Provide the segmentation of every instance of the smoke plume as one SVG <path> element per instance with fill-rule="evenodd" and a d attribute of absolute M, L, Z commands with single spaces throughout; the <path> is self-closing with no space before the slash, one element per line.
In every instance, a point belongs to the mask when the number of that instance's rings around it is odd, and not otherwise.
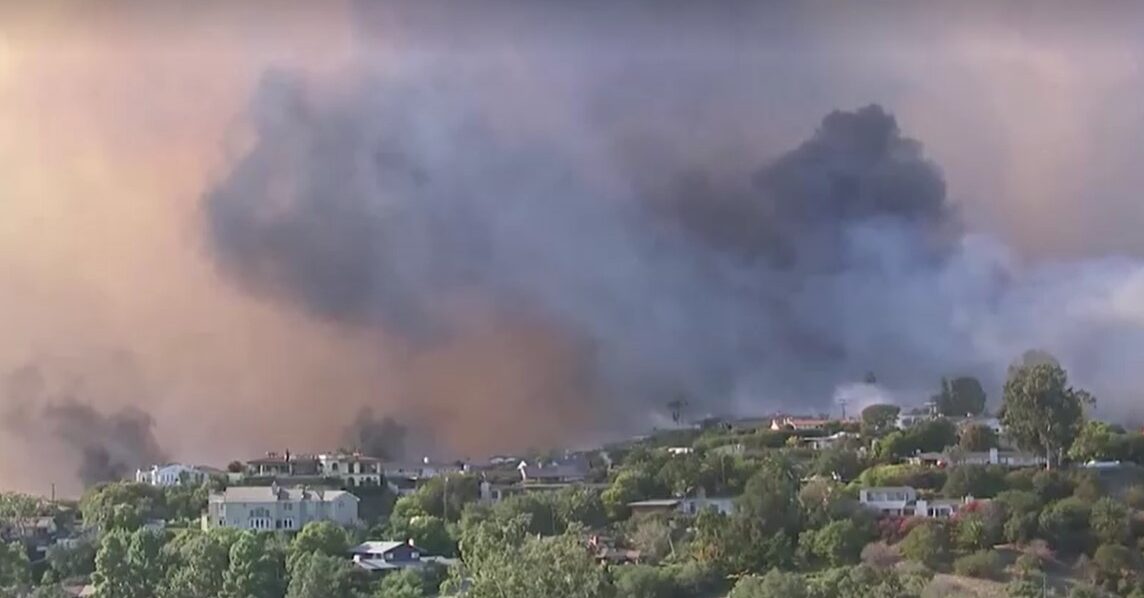
<path fill-rule="evenodd" d="M 754 2 L 376 2 L 204 3 L 190 9 L 160 0 L 146 3 L 6 3 L 0 11 L 0 372 L 36 363 L 52 389 L 32 408 L 10 391 L 0 397 L 0 414 L 25 412 L 39 436 L 0 435 L 0 487 L 46 492 L 58 473 L 37 466 L 43 455 L 78 465 L 88 440 L 69 445 L 46 413 L 69 397 L 94 411 L 92 430 L 113 430 L 123 409 L 142 409 L 171 459 L 220 464 L 281 448 L 317 452 L 372 435 L 346 431 L 364 406 L 407 427 L 407 453 L 448 457 L 586 443 L 668 418 L 665 402 L 684 397 L 690 415 L 827 409 L 870 370 L 884 395 L 911 406 L 933 395 L 942 376 L 977 375 L 995 405 L 1007 364 L 1031 346 L 1047 351 L 1098 397 L 1097 413 L 1118 419 L 1140 413 L 1138 356 L 1144 349 L 1144 280 L 1138 148 L 1144 143 L 1142 7 L 1127 4 L 1098 11 L 1072 3 L 1045 2 L 1035 16 L 1003 2 L 817 8 Z M 129 372 L 103 355 L 131 354 Z M 125 462 L 111 446 L 108 463 Z"/>
<path fill-rule="evenodd" d="M 63 447 L 63 462 L 75 462 L 75 475 L 85 487 L 102 482 L 116 481 L 130 478 L 137 469 L 164 462 L 165 454 L 154 435 L 154 421 L 150 415 L 137 407 L 129 406 L 106 412 L 73 395 L 82 392 L 82 383 L 71 382 L 69 390 L 52 390 L 42 370 L 35 366 L 25 366 L 8 374 L 6 389 L 10 402 L 4 418 L 6 434 L 22 437 L 35 446 L 47 449 L 40 459 L 55 463 L 53 447 Z"/>

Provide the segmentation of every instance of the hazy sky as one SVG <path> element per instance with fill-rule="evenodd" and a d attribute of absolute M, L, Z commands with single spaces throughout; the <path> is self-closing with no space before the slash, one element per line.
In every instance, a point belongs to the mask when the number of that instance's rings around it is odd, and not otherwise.
<path fill-rule="evenodd" d="M 1101 3 L 1101 8 L 1045 3 L 1033 15 L 1003 3 L 881 3 L 867 6 L 806 3 L 780 10 L 745 2 L 543 2 L 159 3 L 141 9 L 124 3 L 48 3 L 36 8 L 3 7 L 0 20 L 0 372 L 38 366 L 52 397 L 70 396 L 108 411 L 135 404 L 154 416 L 158 440 L 172 458 L 220 463 L 270 450 L 329 448 L 361 405 L 432 423 L 434 439 L 451 455 L 584 441 L 603 426 L 609 398 L 581 387 L 581 348 L 549 335 L 542 324 L 468 306 L 460 333 L 444 344 L 413 349 L 390 329 L 317 317 L 300 303 L 252 291 L 218 263 L 208 234 L 202 201 L 257 143 L 258 92 L 269 73 L 285 73 L 304 84 L 306 97 L 319 106 L 358 101 L 362 89 L 413 88 L 431 116 L 459 107 L 480 111 L 484 125 L 516 143 L 547 140 L 605 189 L 666 185 L 662 174 L 699 166 L 711 173 L 745 176 L 810 137 L 825 114 L 876 103 L 895 115 L 904 134 L 918 140 L 943 173 L 949 197 L 972 232 L 989 235 L 1032 264 L 1077 263 L 1114 256 L 1144 258 L 1143 170 L 1136 164 L 1144 143 L 1144 13 L 1137 3 Z M 0 487 L 44 490 L 43 453 L 74 459 L 67 446 L 31 445 L 9 431 L 1 442 Z M 35 400 L 9 394 L 0 395 L 0 410 Z M 73 484 L 69 470 L 48 477 Z"/>

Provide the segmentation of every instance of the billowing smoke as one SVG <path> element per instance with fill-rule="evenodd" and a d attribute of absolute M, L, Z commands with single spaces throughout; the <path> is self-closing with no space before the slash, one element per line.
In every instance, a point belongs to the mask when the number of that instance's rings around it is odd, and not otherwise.
<path fill-rule="evenodd" d="M 406 457 L 406 443 L 409 429 L 391 416 L 377 417 L 369 407 L 362 409 L 352 420 L 343 435 L 343 448 L 362 452 L 363 454 L 384 459 L 402 459 Z"/>
<path fill-rule="evenodd" d="M 205 198 L 210 236 L 220 262 L 239 281 L 258 292 L 295 301 L 322 317 L 397 334 L 415 354 L 462 335 L 467 305 L 490 306 L 498 318 L 532 318 L 576 348 L 593 404 L 638 417 L 680 392 L 709 411 L 791 404 L 828 405 L 835 386 L 857 380 L 872 368 L 887 388 L 905 389 L 905 399 L 926 397 L 943 374 L 974 373 L 996 383 L 998 370 L 1030 344 L 1072 353 L 1081 341 L 1094 342 L 1085 313 L 1063 313 L 1058 325 L 1044 323 L 1046 304 L 1075 300 L 1112 282 L 1096 263 L 1023 270 L 994 241 L 967 233 L 946 198 L 944 179 L 918 142 L 902 134 L 893 116 L 879 106 L 829 113 L 805 143 L 737 178 L 700 165 L 681 171 L 666 164 L 649 185 L 647 174 L 583 160 L 559 140 L 516 137 L 491 122 L 464 89 L 428 90 L 389 81 L 367 81 L 349 93 L 319 99 L 301 79 L 279 73 L 266 79 L 252 105 L 256 145 Z M 1139 336 L 1139 327 L 1113 335 L 1120 338 Z M 1088 282 L 1081 293 L 1064 279 Z"/>
<path fill-rule="evenodd" d="M 6 387 L 8 412 L 4 416 L 6 434 L 23 438 L 27 443 L 36 447 L 43 461 L 57 462 L 46 456 L 56 454 L 61 448 L 65 458 L 75 463 L 75 475 L 85 486 L 130 478 L 136 469 L 164 462 L 166 457 L 154 434 L 154 422 L 151 416 L 139 408 L 130 406 L 104 412 L 78 396 L 81 387 L 73 383 L 71 389 L 62 391 L 53 390 L 39 367 L 27 366 L 10 373 L 6 378 Z"/>
<path fill-rule="evenodd" d="M 37 2 L 0 5 L 0 181 L 0 371 L 58 356 L 84 385 L 56 384 L 50 404 L 69 396 L 109 418 L 130 404 L 145 408 L 172 459 L 220 464 L 282 446 L 304 452 L 332 449 L 363 405 L 408 425 L 408 453 L 468 456 L 595 440 L 589 434 L 671 420 L 667 401 L 686 398 L 687 417 L 725 412 L 826 411 L 834 394 L 873 370 L 887 396 L 914 405 L 936 393 L 940 377 L 978 375 L 996 405 L 1006 365 L 1031 346 L 1053 353 L 1110 417 L 1138 410 L 1144 295 L 1138 150 L 1144 140 L 1141 4 L 1096 11 L 1072 3 L 1046 6 L 1034 17 L 1000 4 L 928 3 L 847 9 L 756 3 L 603 2 L 590 6 L 487 0 L 467 3 L 285 0 L 177 8 L 166 2 L 46 8 Z M 81 456 L 46 432 L 47 445 L 0 437 L 0 485 L 44 492 L 59 473 L 38 466 L 46 449 L 61 463 Z M 134 377 L 124 377 L 101 357 L 110 350 L 134 354 Z M 54 430 L 37 408 L 38 429 Z M 0 414 L 17 410 L 4 395 Z"/>

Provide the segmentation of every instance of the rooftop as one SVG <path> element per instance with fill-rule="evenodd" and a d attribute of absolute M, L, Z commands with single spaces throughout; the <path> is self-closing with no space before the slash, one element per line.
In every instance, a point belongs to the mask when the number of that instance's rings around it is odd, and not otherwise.
<path fill-rule="evenodd" d="M 230 486 L 222 493 L 211 495 L 215 499 L 220 499 L 226 502 L 270 502 L 278 500 L 289 501 L 300 501 L 304 500 L 324 502 L 334 501 L 344 495 L 348 495 L 357 500 L 356 496 L 342 490 L 328 490 L 294 487 L 254 486 Z"/>
<path fill-rule="evenodd" d="M 667 508 L 674 507 L 680 504 L 681 500 L 677 499 L 654 499 L 652 500 L 648 500 L 631 502 L 627 504 L 628 507 L 635 508 L 645 507 L 646 508 Z"/>

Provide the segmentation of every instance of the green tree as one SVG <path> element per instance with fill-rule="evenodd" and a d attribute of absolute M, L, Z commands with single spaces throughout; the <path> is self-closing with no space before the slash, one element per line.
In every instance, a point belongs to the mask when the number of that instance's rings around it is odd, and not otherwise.
<path fill-rule="evenodd" d="M 61 580 L 89 575 L 94 571 L 95 563 L 96 546 L 91 540 L 81 539 L 72 545 L 64 544 L 57 544 L 50 547 L 47 553 L 47 558 L 52 570 L 56 572 L 57 578 Z"/>
<path fill-rule="evenodd" d="M 421 598 L 427 595 L 420 576 L 415 570 L 407 569 L 385 575 L 378 584 L 374 597 L 379 598 Z"/>
<path fill-rule="evenodd" d="M 812 554 L 822 561 L 832 566 L 838 566 L 857 563 L 864 547 L 869 541 L 873 539 L 871 534 L 850 519 L 843 519 L 831 522 L 821 529 L 805 532 L 809 541 L 809 548 Z"/>
<path fill-rule="evenodd" d="M 1118 544 L 1104 544 L 1097 548 L 1090 563 L 1092 581 L 1105 589 L 1122 595 L 1127 592 L 1119 592 L 1123 582 L 1136 576 L 1140 569 L 1140 559 L 1137 552 Z"/>
<path fill-rule="evenodd" d="M 409 495 L 409 499 L 417 504 L 423 513 L 444 519 L 451 522 L 458 521 L 466 505 L 477 502 L 480 496 L 480 480 L 470 475 L 450 474 L 431 478 L 419 487 L 413 494 Z"/>
<path fill-rule="evenodd" d="M 1084 552 L 1090 543 L 1090 532 L 1089 528 L 1090 508 L 1084 501 L 1074 498 L 1068 498 L 1051 504 L 1042 511 L 1039 520 L 1042 536 L 1051 542 L 1055 549 L 1072 552 Z"/>
<path fill-rule="evenodd" d="M 150 598 L 155 596 L 160 583 L 165 573 L 160 553 L 165 540 L 159 533 L 144 529 L 138 529 L 131 535 L 127 555 L 127 559 L 130 572 L 130 587 L 135 598 Z"/>
<path fill-rule="evenodd" d="M 1062 452 L 1071 446 L 1079 432 L 1084 420 L 1084 406 L 1093 402 L 1091 395 L 1084 391 L 1069 387 L 1066 371 L 1058 365 L 1040 364 L 1020 367 L 1011 372 L 1005 384 L 1001 418 L 1009 436 L 1023 449 L 1042 453 L 1046 455 L 1049 467 L 1058 462 Z"/>
<path fill-rule="evenodd" d="M 995 530 L 986 520 L 983 514 L 974 512 L 960 516 L 956 521 L 954 531 L 955 542 L 958 548 L 969 551 L 977 551 L 991 548 L 998 539 L 995 535 Z"/>
<path fill-rule="evenodd" d="M 452 572 L 442 593 L 457 592 L 464 583 L 469 598 L 500 598 L 508 596 L 559 596 L 565 598 L 605 598 L 610 596 L 612 588 L 603 569 L 597 566 L 592 556 L 582 543 L 579 530 L 572 530 L 562 535 L 538 538 L 527 534 L 524 517 L 508 521 L 488 520 L 479 522 L 464 531 L 461 542 L 465 566 Z"/>
<path fill-rule="evenodd" d="M 1075 461 L 1085 462 L 1091 460 L 1106 460 L 1114 457 L 1115 445 L 1115 435 L 1110 425 L 1100 421 L 1088 421 L 1084 425 L 1069 449 L 1068 454 L 1069 458 Z"/>
<path fill-rule="evenodd" d="M 781 458 L 769 456 L 762 461 L 759 471 L 747 482 L 745 491 L 738 501 L 734 512 L 729 519 L 723 552 L 732 571 L 760 572 L 775 567 L 788 566 L 793 559 L 795 540 L 802 524 L 799 497 L 799 478 L 789 463 Z"/>
<path fill-rule="evenodd" d="M 763 576 L 743 576 L 735 585 L 727 598 L 810 598 L 807 588 L 807 584 L 801 575 L 773 569 Z"/>
<path fill-rule="evenodd" d="M 680 595 L 680 589 L 668 570 L 663 568 L 644 565 L 633 565 L 615 569 L 615 586 L 617 595 L 624 598 L 674 598 Z"/>
<path fill-rule="evenodd" d="M 317 521 L 306 524 L 293 540 L 290 545 L 287 557 L 287 569 L 293 575 L 295 565 L 300 558 L 311 553 L 316 553 L 331 556 L 342 557 L 349 551 L 349 539 L 345 529 L 330 521 Z"/>
<path fill-rule="evenodd" d="M 1090 517 L 1090 523 L 1093 533 L 1100 542 L 1108 544 L 1126 543 L 1130 534 L 1130 518 L 1128 510 L 1123 503 L 1111 498 L 1105 497 L 1095 501 L 1092 505 Z"/>
<path fill-rule="evenodd" d="M 228 565 L 228 547 L 214 534 L 191 531 L 179 545 L 177 553 L 169 555 L 169 563 L 168 574 L 163 581 L 158 595 L 162 598 L 216 598 L 222 594 L 224 578 Z"/>
<path fill-rule="evenodd" d="M 281 580 L 285 577 L 284 566 L 281 556 L 265 542 L 265 537 L 250 531 L 244 531 L 232 545 L 229 552 L 229 563 L 224 576 L 222 597 L 227 598 L 273 598 L 281 595 L 284 590 Z"/>
<path fill-rule="evenodd" d="M 852 480 L 862 471 L 863 465 L 857 451 L 852 449 L 836 448 L 831 448 L 818 451 L 810 466 L 811 474 L 830 477 L 836 475 L 843 480 Z"/>
<path fill-rule="evenodd" d="M 95 570 L 92 577 L 96 598 L 136 598 L 134 591 L 132 576 L 133 572 L 128 557 L 130 538 L 122 529 L 112 529 L 112 531 L 105 533 L 95 559 Z"/>
<path fill-rule="evenodd" d="M 962 465 L 951 468 L 941 493 L 949 498 L 959 498 L 970 496 L 977 498 L 990 498 L 1005 489 L 1004 471 L 996 468 L 979 465 Z"/>
<path fill-rule="evenodd" d="M 936 405 L 939 413 L 946 416 L 953 416 L 958 417 L 979 415 L 984 412 L 986 401 L 986 394 L 980 382 L 976 378 L 965 376 L 949 379 L 942 379 L 942 391 L 935 397 Z"/>
<path fill-rule="evenodd" d="M 22 544 L 16 542 L 10 543 L 0 542 L 0 591 L 3 591 L 3 595 L 16 595 L 21 591 L 29 586 L 31 581 L 31 568 L 27 554 Z"/>
<path fill-rule="evenodd" d="M 161 489 L 145 484 L 117 482 L 98 485 L 88 490 L 80 500 L 80 509 L 86 526 L 101 530 L 122 529 L 133 531 L 143 525 L 148 519 L 162 514 L 165 508 L 165 498 Z"/>
<path fill-rule="evenodd" d="M 897 406 L 886 404 L 874 404 L 863 409 L 861 413 L 861 432 L 863 436 L 872 437 L 879 437 L 896 429 L 897 421 L 901 409 Z"/>
<path fill-rule="evenodd" d="M 625 519 L 630 516 L 630 510 L 627 505 L 632 502 L 647 499 L 655 490 L 655 483 L 651 476 L 641 470 L 635 469 L 624 469 L 619 472 L 608 487 L 602 494 L 603 505 L 609 517 L 616 521 Z"/>
<path fill-rule="evenodd" d="M 319 552 L 305 552 L 295 560 L 285 598 L 325 598 L 347 596 L 352 596 L 353 588 L 349 584 L 349 571 L 351 566 L 348 560 Z"/>
<path fill-rule="evenodd" d="M 456 551 L 456 542 L 443 519 L 427 515 L 413 517 L 401 525 L 396 525 L 392 528 L 395 532 L 394 538 L 409 540 L 428 554 L 452 557 Z"/>
<path fill-rule="evenodd" d="M 946 530 L 940 524 L 927 522 L 913 528 L 902 541 L 900 545 L 901 554 L 906 559 L 923 564 L 930 568 L 936 568 L 948 559 L 948 542 Z"/>
<path fill-rule="evenodd" d="M 966 451 L 973 452 L 984 452 L 998 447 L 998 439 L 996 434 L 992 428 L 983 424 L 971 424 L 965 426 L 961 429 L 958 446 Z"/>

